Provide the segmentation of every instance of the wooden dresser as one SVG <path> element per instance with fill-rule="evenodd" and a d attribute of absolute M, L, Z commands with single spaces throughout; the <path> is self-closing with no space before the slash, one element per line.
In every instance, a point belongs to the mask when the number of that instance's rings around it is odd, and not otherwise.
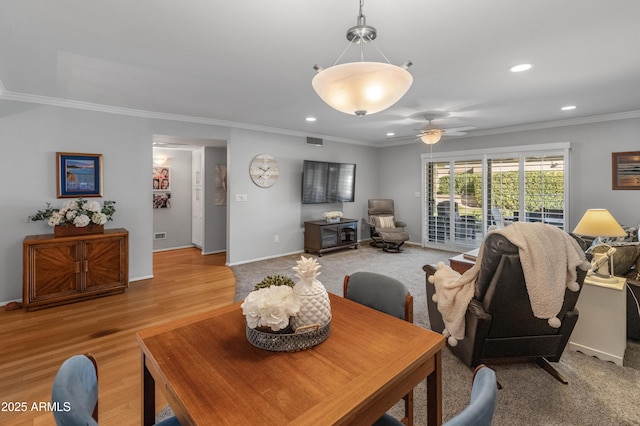
<path fill-rule="evenodd" d="M 120 228 L 106 230 L 101 234 L 60 237 L 56 237 L 52 234 L 26 236 L 23 242 L 23 305 L 28 311 L 124 292 L 128 285 L 128 230 Z"/>

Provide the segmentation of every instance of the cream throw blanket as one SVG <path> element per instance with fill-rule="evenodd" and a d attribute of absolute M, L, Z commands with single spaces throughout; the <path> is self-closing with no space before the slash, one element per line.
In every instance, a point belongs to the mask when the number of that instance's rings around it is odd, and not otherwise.
<path fill-rule="evenodd" d="M 547 319 L 551 327 L 559 328 L 561 323 L 557 315 L 561 310 L 564 300 L 565 287 L 573 291 L 579 290 L 576 268 L 588 270 L 590 265 L 576 240 L 564 231 L 554 226 L 538 223 L 516 222 L 504 228 L 492 231 L 503 235 L 512 243 L 517 246 L 533 313 L 538 318 Z M 474 289 L 484 249 L 484 241 L 479 248 L 478 262 L 462 275 L 452 270 L 442 263 L 438 264 L 438 271 L 428 279 L 435 285 L 436 292 L 433 297 L 442 315 L 445 327 L 443 334 L 449 337 L 449 343 L 453 346 L 465 336 L 465 311 L 474 294 Z"/>

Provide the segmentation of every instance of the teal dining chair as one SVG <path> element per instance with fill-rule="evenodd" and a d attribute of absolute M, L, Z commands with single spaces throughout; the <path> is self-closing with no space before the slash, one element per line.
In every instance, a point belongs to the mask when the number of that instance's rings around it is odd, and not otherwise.
<path fill-rule="evenodd" d="M 358 272 L 344 276 L 343 291 L 344 297 L 351 300 L 408 322 L 413 323 L 413 298 L 404 284 L 400 281 L 385 275 L 369 272 Z M 400 424 L 407 426 L 413 426 L 414 409 L 413 390 L 404 396 L 405 414 Z"/>
<path fill-rule="evenodd" d="M 84 355 L 75 355 L 65 360 L 59 369 L 55 377 L 52 388 L 52 403 L 59 408 L 52 412 L 57 426 L 98 426 L 98 375 L 97 362 L 91 354 Z M 156 424 L 156 426 L 181 426 L 176 417 L 172 416 Z"/>
<path fill-rule="evenodd" d="M 443 426 L 489 426 L 491 425 L 497 402 L 497 391 L 498 387 L 495 373 L 492 369 L 482 364 L 475 369 L 471 394 L 470 403 L 465 409 L 443 424 Z M 390 415 L 386 413 L 372 425 L 375 426 L 399 426 L 403 424 Z"/>

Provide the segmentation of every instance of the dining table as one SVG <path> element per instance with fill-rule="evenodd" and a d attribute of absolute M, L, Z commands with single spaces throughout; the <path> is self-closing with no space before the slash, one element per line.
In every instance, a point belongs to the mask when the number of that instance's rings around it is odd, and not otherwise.
<path fill-rule="evenodd" d="M 156 412 L 156 389 L 161 392 L 182 425 L 370 425 L 393 406 L 422 381 L 426 379 L 426 402 L 418 407 L 426 407 L 426 417 L 429 425 L 440 425 L 442 421 L 442 349 L 446 342 L 442 335 L 333 294 L 329 293 L 332 316 L 329 337 L 315 346 L 291 352 L 267 350 L 254 346 L 247 338 L 247 327 L 240 301 L 209 312 L 175 320 L 139 331 L 136 336 L 141 349 L 142 379 L 142 425 L 154 425 Z"/>

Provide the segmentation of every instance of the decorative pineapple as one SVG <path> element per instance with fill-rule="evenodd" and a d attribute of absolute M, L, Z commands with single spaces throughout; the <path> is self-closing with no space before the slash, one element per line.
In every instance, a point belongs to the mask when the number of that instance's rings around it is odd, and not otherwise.
<path fill-rule="evenodd" d="M 306 258 L 301 255 L 301 260 L 297 261 L 297 266 L 292 268 L 296 272 L 296 276 L 299 280 L 292 289 L 300 301 L 300 309 L 297 315 L 291 318 L 291 324 L 294 329 L 302 326 L 315 324 L 324 325 L 330 321 L 331 317 L 331 312 L 330 303 L 327 291 L 320 281 L 315 278 L 321 273 L 317 271 L 321 266 L 315 258 Z"/>

